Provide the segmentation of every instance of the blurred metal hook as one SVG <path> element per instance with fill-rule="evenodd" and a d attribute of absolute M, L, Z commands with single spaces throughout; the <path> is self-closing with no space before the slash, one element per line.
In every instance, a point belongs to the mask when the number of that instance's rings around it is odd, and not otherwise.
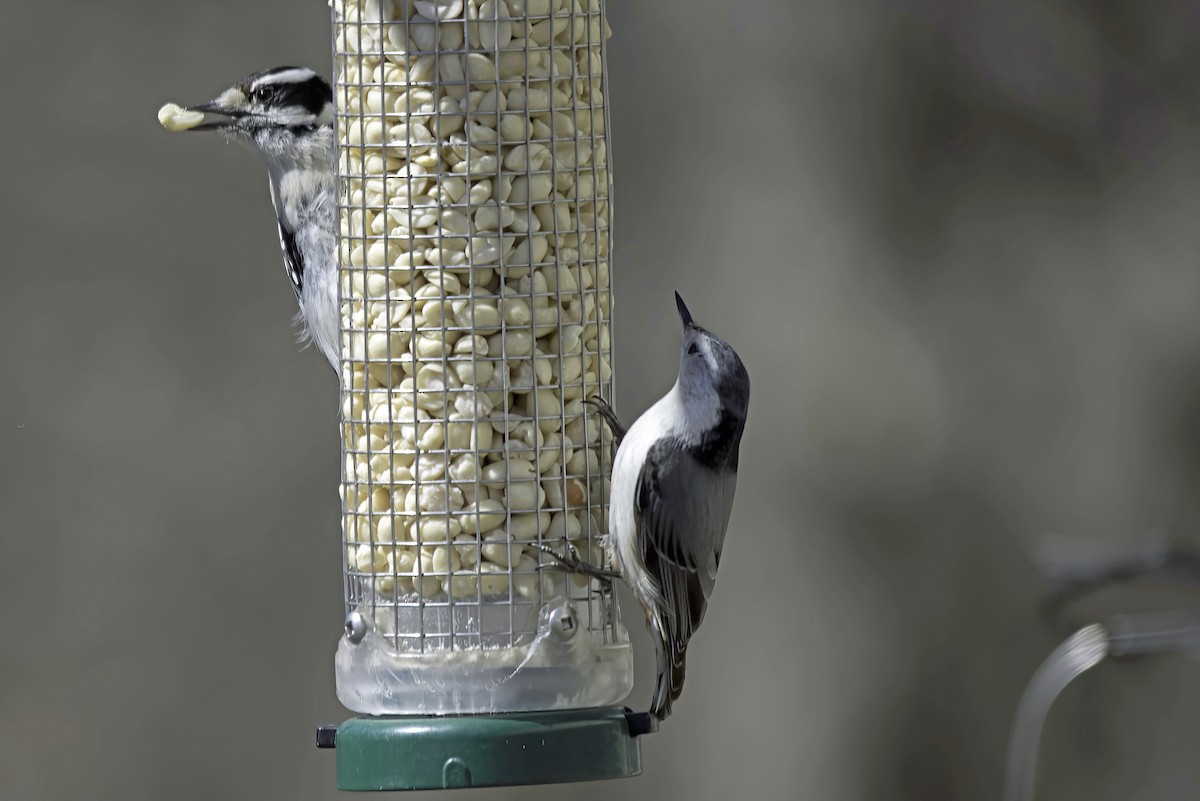
<path fill-rule="evenodd" d="M 1058 696 L 1072 681 L 1110 656 L 1115 658 L 1173 651 L 1180 651 L 1193 658 L 1200 658 L 1200 610 L 1189 612 L 1174 612 L 1116 616 L 1105 624 L 1092 624 L 1081 628 L 1061 643 L 1039 667 L 1027 686 L 1018 704 L 1010 736 L 1003 801 L 1032 801 L 1034 794 L 1038 751 L 1045 722 L 1051 707 Z"/>

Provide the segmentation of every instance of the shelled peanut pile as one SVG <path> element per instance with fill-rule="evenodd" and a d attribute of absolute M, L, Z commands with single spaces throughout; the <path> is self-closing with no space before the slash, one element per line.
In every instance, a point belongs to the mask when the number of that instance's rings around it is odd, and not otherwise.
<path fill-rule="evenodd" d="M 604 123 L 601 37 L 607 35 L 597 0 L 352 0 L 336 4 L 339 171 L 343 179 L 340 256 L 343 306 L 344 532 L 351 575 L 369 580 L 375 593 L 463 599 L 517 595 L 535 601 L 553 589 L 530 543 L 572 540 L 587 559 L 599 562 L 610 433 L 582 400 L 611 394 L 608 173 Z"/>

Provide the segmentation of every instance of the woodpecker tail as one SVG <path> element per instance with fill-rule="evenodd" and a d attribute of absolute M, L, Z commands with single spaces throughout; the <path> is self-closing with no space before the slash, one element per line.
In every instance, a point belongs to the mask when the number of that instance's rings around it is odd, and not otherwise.
<path fill-rule="evenodd" d="M 671 647 L 661 633 L 656 630 L 656 649 L 658 672 L 656 684 L 649 712 L 659 721 L 665 720 L 671 712 L 672 704 L 681 694 L 685 676 L 686 643 L 676 648 Z"/>

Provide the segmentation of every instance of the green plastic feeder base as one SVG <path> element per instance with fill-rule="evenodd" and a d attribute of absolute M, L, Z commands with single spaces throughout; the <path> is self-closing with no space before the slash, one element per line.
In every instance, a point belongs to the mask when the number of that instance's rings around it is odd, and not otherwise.
<path fill-rule="evenodd" d="M 338 726 L 318 729 L 318 746 L 336 748 L 337 789 L 349 791 L 412 790 L 559 783 L 631 777 L 641 773 L 640 746 L 636 735 L 654 730 L 644 715 L 634 715 L 622 707 L 473 716 L 413 716 L 354 718 Z"/>

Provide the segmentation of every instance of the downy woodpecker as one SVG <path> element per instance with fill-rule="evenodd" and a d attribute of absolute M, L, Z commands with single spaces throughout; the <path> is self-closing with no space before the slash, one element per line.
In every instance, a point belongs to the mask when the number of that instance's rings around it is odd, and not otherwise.
<path fill-rule="evenodd" d="M 309 68 L 278 67 L 247 76 L 209 102 L 184 109 L 169 103 L 159 111 L 159 120 L 168 130 L 217 131 L 258 151 L 266 162 L 285 268 L 297 298 L 303 337 L 312 341 L 337 372 L 339 365 L 337 282 L 335 255 L 337 222 L 332 90 L 327 82 Z"/>

